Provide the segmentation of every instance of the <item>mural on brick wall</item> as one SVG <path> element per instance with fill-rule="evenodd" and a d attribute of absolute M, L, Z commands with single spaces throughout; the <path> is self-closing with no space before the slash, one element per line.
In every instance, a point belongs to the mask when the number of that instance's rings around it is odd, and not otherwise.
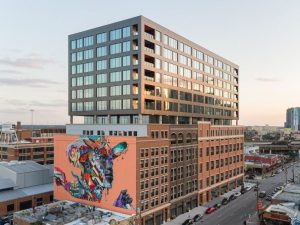
<path fill-rule="evenodd" d="M 128 209 L 132 209 L 132 205 L 131 204 L 133 200 L 127 192 L 127 190 L 122 190 L 119 195 L 114 204 L 114 206 L 121 208 Z"/>
<path fill-rule="evenodd" d="M 112 148 L 107 138 L 106 137 L 87 137 L 76 140 L 67 146 L 66 152 L 69 163 L 80 170 L 80 173 L 75 173 L 74 171 L 70 171 L 74 179 L 72 181 L 68 181 L 65 173 L 69 171 L 65 171 L 60 167 L 55 166 L 55 181 L 57 186 L 61 186 L 72 196 L 76 198 L 96 202 L 100 202 L 103 197 L 105 190 L 107 194 L 113 186 L 114 177 L 113 168 L 115 159 L 125 154 L 128 148 L 127 142 L 120 142 Z M 132 201 L 127 193 L 121 190 L 122 195 L 115 206 L 130 209 L 130 205 Z"/>

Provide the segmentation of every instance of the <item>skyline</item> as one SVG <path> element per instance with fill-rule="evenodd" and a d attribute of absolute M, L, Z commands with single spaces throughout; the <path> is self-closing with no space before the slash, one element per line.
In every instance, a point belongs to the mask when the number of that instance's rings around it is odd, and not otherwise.
<path fill-rule="evenodd" d="M 67 102 L 67 38 L 70 34 L 137 16 L 142 15 L 160 24 L 221 56 L 227 58 L 240 66 L 240 125 L 284 125 L 286 108 L 299 106 L 295 96 L 300 92 L 297 88 L 297 84 L 300 80 L 297 76 L 300 70 L 297 66 L 297 59 L 300 55 L 300 44 L 296 41 L 300 38 L 300 33 L 297 29 L 297 22 L 300 18 L 298 2 L 267 1 L 263 4 L 255 4 L 259 1 L 243 3 L 236 1 L 214 4 L 218 1 L 206 1 L 185 5 L 181 4 L 171 5 L 167 2 L 159 3 L 160 9 L 156 10 L 139 3 L 140 8 L 130 7 L 132 2 L 136 7 L 139 1 L 130 1 L 125 5 L 115 10 L 112 17 L 110 11 L 113 7 L 113 2 L 101 5 L 104 1 L 91 1 L 86 5 L 82 0 L 79 5 L 71 1 L 40 3 L 11 1 L 3 3 L 0 12 L 0 26 L 3 31 L 3 39 L 0 43 L 0 102 L 2 106 L 0 110 L 0 122 L 15 122 L 19 119 L 24 124 L 29 124 L 31 116 L 30 109 L 34 109 L 34 124 L 59 124 L 68 123 Z M 194 28 L 199 23 L 196 21 L 203 21 L 199 30 Z M 152 1 L 151 5 L 156 6 L 159 1 Z M 98 7 L 102 7 L 103 13 L 99 13 Z M 199 7 L 206 10 L 198 12 Z M 181 15 L 175 18 L 173 13 Z M 13 9 L 15 13 L 11 15 Z M 286 72 L 290 73 L 283 76 Z M 56 15 L 51 13 L 55 11 Z"/>

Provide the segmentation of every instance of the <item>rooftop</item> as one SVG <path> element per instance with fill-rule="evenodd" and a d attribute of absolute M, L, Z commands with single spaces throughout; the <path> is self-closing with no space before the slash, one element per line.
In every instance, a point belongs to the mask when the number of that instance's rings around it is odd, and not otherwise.
<path fill-rule="evenodd" d="M 106 225 L 112 221 L 120 222 L 124 222 L 133 219 L 133 216 L 130 216 L 123 214 L 102 209 L 98 208 L 92 208 L 86 205 L 81 204 L 68 201 L 61 201 L 37 207 L 35 213 L 30 209 L 25 210 L 14 213 L 14 221 L 25 221 L 29 223 L 41 223 L 46 225 L 65 224 L 71 225 L 80 224 L 85 224 Z"/>
<path fill-rule="evenodd" d="M 47 169 L 49 169 L 43 165 L 41 165 L 35 162 L 31 161 L 12 161 L 8 162 L 0 162 L 0 172 L 2 167 L 9 169 L 9 170 L 19 174 L 20 173 L 27 173 L 32 172 L 39 171 Z"/>
<path fill-rule="evenodd" d="M 298 204 L 300 203 L 300 184 L 288 184 L 283 190 L 278 192 L 273 198 L 274 199 L 279 200 L 285 202 L 294 202 Z"/>

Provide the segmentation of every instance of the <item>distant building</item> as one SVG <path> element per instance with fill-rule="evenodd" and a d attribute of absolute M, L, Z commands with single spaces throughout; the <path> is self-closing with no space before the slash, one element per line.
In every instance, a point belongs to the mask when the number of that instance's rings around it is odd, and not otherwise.
<path fill-rule="evenodd" d="M 16 161 L 10 162 L 0 162 L 0 217 L 6 216 L 15 212 L 16 211 L 22 210 L 48 203 L 53 201 L 53 165 L 41 165 L 33 161 L 24 161 L 20 162 Z"/>
<path fill-rule="evenodd" d="M 53 135 L 56 133 L 65 133 L 65 126 L 36 126 L 32 129 L 30 129 L 30 126 L 26 128 L 23 127 L 19 121 L 16 126 L 13 124 L 3 124 L 0 133 L 0 161 L 10 161 L 15 160 L 19 161 L 28 160 L 32 160 L 37 162 L 40 164 L 53 164 L 54 155 L 54 146 Z"/>
<path fill-rule="evenodd" d="M 293 107 L 295 108 L 291 108 L 287 109 L 286 116 L 285 128 L 290 128 L 294 131 L 299 131 L 300 129 L 300 107 Z"/>

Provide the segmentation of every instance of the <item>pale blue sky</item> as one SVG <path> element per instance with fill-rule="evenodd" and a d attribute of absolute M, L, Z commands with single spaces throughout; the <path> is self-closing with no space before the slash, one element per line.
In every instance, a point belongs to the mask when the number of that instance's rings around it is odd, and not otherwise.
<path fill-rule="evenodd" d="M 14 122 L 20 120 L 26 123 L 30 123 L 30 114 L 29 109 L 35 109 L 34 123 L 59 124 L 68 122 L 67 109 L 67 35 L 139 15 L 143 15 L 151 19 L 214 52 L 240 65 L 240 124 L 247 125 L 283 125 L 286 107 L 300 106 L 300 11 L 300 1 L 278 0 L 225 0 L 191 0 L 187 1 L 171 0 L 153 0 L 149 1 L 135 0 L 118 1 L 88 0 L 25 0 L 0 1 L 0 123 L 8 121 Z"/>

